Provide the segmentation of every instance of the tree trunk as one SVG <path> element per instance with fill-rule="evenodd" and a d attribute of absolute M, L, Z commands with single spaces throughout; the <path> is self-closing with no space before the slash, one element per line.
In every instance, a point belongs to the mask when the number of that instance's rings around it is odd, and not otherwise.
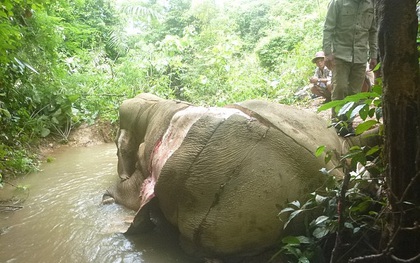
<path fill-rule="evenodd" d="M 389 252 L 388 262 L 402 262 L 397 259 L 412 259 L 420 254 L 420 141 L 420 120 L 419 116 L 420 108 L 419 69 L 418 54 L 416 41 L 418 22 L 416 11 L 416 0 L 382 0 L 378 2 L 379 25 L 379 41 L 380 57 L 383 80 L 383 105 L 385 141 L 384 160 L 386 167 L 386 180 L 388 188 L 388 194 L 391 212 L 388 221 L 388 236 L 387 240 L 388 246 L 385 252 Z M 414 261 L 403 261 L 406 262 L 420 262 L 420 257 Z"/>

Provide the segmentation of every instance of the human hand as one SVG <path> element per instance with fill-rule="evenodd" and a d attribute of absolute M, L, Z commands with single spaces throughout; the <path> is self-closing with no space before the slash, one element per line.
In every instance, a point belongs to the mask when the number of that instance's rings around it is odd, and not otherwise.
<path fill-rule="evenodd" d="M 317 83 L 318 82 L 318 78 L 314 77 L 311 77 L 310 79 L 310 83 Z"/>

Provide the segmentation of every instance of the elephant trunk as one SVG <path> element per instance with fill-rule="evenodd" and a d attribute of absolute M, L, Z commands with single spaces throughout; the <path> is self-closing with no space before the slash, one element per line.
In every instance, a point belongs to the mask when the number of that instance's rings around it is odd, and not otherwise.
<path fill-rule="evenodd" d="M 131 177 L 125 180 L 120 180 L 113 186 L 107 189 L 102 198 L 102 203 L 106 204 L 115 202 L 115 203 L 123 205 L 128 208 L 132 210 L 137 211 L 140 207 L 140 200 L 139 195 L 143 180 L 141 173 L 137 169 Z"/>

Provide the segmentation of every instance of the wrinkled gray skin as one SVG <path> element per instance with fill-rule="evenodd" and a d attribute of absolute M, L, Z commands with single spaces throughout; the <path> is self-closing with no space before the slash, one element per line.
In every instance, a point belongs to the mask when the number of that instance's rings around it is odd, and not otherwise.
<path fill-rule="evenodd" d="M 279 239 L 286 234 L 283 229 L 283 222 L 279 220 L 278 213 L 289 201 L 300 200 L 323 184 L 325 177 L 319 170 L 324 167 L 331 169 L 338 164 L 338 156 L 346 146 L 333 129 L 328 129 L 326 122 L 315 114 L 288 106 L 260 100 L 247 101 L 224 108 L 211 108 L 195 107 L 183 102 L 164 100 L 150 94 L 142 94 L 134 98 L 124 101 L 120 108 L 120 128 L 116 141 L 118 152 L 118 173 L 120 178 L 116 185 L 108 190 L 103 199 L 112 200 L 138 212 L 128 232 L 140 232 L 153 228 L 150 218 L 150 209 L 158 209 L 171 224 L 178 228 L 183 246 L 187 252 L 203 256 L 226 257 L 256 254 L 277 243 Z M 329 164 L 324 163 L 324 155 L 315 157 L 316 148 L 322 145 L 336 152 Z M 302 230 L 303 226 L 292 222 L 291 229 Z M 333 175 L 342 176 L 341 170 L 333 170 Z"/>

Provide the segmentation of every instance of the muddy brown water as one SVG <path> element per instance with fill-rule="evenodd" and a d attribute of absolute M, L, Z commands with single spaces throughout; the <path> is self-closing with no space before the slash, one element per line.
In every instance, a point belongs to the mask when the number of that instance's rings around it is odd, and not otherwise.
<path fill-rule="evenodd" d="M 116 204 L 106 205 L 101 204 L 102 195 L 107 188 L 112 185 L 116 177 L 116 149 L 114 144 L 103 144 L 94 146 L 86 147 L 63 148 L 51 154 L 53 161 L 42 165 L 40 171 L 16 180 L 14 184 L 26 187 L 26 190 L 12 190 L 7 188 L 0 191 L 0 197 L 5 199 L 5 195 L 13 194 L 18 199 L 26 199 L 22 204 L 14 204 L 23 208 L 12 212 L 0 212 L 0 262 L 62 263 L 109 262 L 116 263 L 121 262 L 169 263 L 174 262 L 189 263 L 196 262 L 185 255 L 178 245 L 177 236 L 172 230 L 166 227 L 160 227 L 149 233 L 136 236 L 126 236 L 122 234 L 128 225 L 127 220 L 133 217 L 134 213 Z"/>

